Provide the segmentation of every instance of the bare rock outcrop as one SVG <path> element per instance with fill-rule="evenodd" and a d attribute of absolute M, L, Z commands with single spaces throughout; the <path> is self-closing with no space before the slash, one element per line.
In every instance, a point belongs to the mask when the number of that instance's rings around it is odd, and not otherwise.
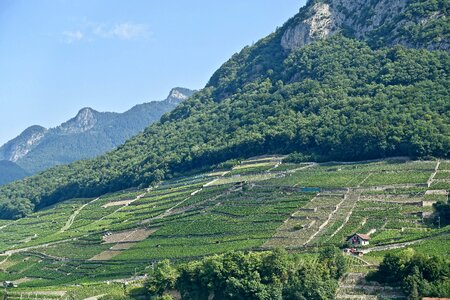
<path fill-rule="evenodd" d="M 372 35 L 382 28 L 384 30 L 383 34 L 387 36 L 386 40 L 388 45 L 399 44 L 408 47 L 425 48 L 431 50 L 441 49 L 442 50 L 449 50 L 449 39 L 445 37 L 436 39 L 426 44 L 417 43 L 404 33 L 404 29 L 411 24 L 418 24 L 425 25 L 434 19 L 449 17 L 437 12 L 423 18 L 415 18 L 413 21 L 405 16 L 408 8 L 412 0 L 377 0 L 373 1 L 361 0 L 317 0 L 315 1 L 309 1 L 307 5 L 302 9 L 293 22 L 291 22 L 283 34 L 281 40 L 282 47 L 286 50 L 290 50 L 302 47 L 317 40 L 331 36 L 339 32 L 345 31 L 356 38 L 364 40 L 370 39 Z"/>

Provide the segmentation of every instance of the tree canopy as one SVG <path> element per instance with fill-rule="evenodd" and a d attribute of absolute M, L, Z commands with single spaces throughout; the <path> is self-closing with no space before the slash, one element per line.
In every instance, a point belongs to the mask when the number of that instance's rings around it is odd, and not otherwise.
<path fill-rule="evenodd" d="M 446 259 L 442 257 L 432 256 L 427 256 L 415 253 L 414 249 L 406 249 L 397 254 L 387 254 L 380 265 L 379 270 L 371 275 L 372 279 L 395 286 L 400 285 L 411 300 L 422 299 L 421 296 L 438 297 L 448 297 L 450 294 L 450 282 L 449 278 L 450 272 L 450 265 Z"/>
<path fill-rule="evenodd" d="M 334 299 L 338 280 L 343 276 L 346 266 L 342 253 L 337 248 L 326 248 L 319 253 L 318 259 L 314 260 L 300 259 L 289 255 L 284 250 L 256 253 L 232 252 L 205 258 L 199 261 L 195 261 L 175 266 L 167 260 L 158 263 L 149 276 L 146 286 L 151 299 L 158 299 L 171 291 L 177 290 L 185 300 L 219 299 L 252 299 L 256 300 L 297 299 Z"/>

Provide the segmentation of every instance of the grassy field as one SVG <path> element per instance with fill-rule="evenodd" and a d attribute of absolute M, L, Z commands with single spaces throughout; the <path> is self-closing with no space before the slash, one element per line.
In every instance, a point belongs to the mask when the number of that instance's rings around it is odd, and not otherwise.
<path fill-rule="evenodd" d="M 415 161 L 391 160 L 362 163 L 294 164 L 283 164 L 280 157 L 247 160 L 229 171 L 195 175 L 163 182 L 158 186 L 149 189 L 131 190 L 105 195 L 97 199 L 74 199 L 35 213 L 29 217 L 15 221 L 0 221 L 0 281 L 15 281 L 18 285 L 17 292 L 52 290 L 61 291 L 78 299 L 101 294 L 107 281 L 129 279 L 146 274 L 156 261 L 167 258 L 177 261 L 183 261 L 232 250 L 257 250 L 281 247 L 302 253 L 324 245 L 343 245 L 347 236 L 354 233 L 371 234 L 370 248 L 394 245 L 393 252 L 411 242 L 410 246 L 423 253 L 449 253 L 449 229 L 436 229 L 436 223 L 432 216 L 432 202 L 446 200 L 448 196 L 440 190 L 448 189 L 449 162 L 442 162 L 432 181 L 428 182 L 437 165 L 436 161 Z M 387 250 L 371 251 L 366 257 L 372 262 L 379 262 Z M 349 258 L 349 265 L 356 270 L 368 269 L 361 261 Z M 122 285 L 111 287 L 111 293 L 123 294 Z M 49 294 L 47 298 L 61 297 Z M 76 288 L 71 285 L 83 285 Z"/>

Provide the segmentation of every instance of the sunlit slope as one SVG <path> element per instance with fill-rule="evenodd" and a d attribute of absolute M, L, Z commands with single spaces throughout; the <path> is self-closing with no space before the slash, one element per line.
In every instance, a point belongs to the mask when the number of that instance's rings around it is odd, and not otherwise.
<path fill-rule="evenodd" d="M 125 191 L 90 199 L 75 199 L 61 203 L 19 220 L 0 222 L 0 250 L 4 252 L 0 258 L 0 280 L 18 281 L 21 286 L 42 286 L 106 280 L 131 277 L 135 274 L 145 274 L 154 261 L 166 258 L 184 260 L 232 250 L 269 249 L 280 247 L 301 251 L 320 245 L 342 245 L 348 235 L 355 233 L 371 234 L 371 244 L 366 250 L 376 260 L 377 252 L 409 246 L 422 251 L 449 251 L 449 227 L 438 229 L 436 221 L 431 215 L 431 203 L 448 198 L 450 163 L 443 161 L 405 161 L 401 159 L 363 163 L 341 164 L 319 164 L 315 163 L 293 164 L 281 163 L 282 157 L 270 157 L 245 162 L 231 169 L 197 175 L 163 182 L 155 188 Z M 435 247 L 437 240 L 441 246 Z"/>

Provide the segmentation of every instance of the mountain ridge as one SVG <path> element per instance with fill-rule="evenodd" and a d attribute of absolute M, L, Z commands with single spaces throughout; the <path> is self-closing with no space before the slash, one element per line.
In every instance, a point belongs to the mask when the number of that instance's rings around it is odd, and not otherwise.
<path fill-rule="evenodd" d="M 19 136 L 9 141 L 0 147 L 0 159 L 15 162 L 21 157 L 27 154 L 31 150 L 33 145 L 39 142 L 39 141 L 44 135 L 47 129 L 41 126 L 37 125 L 33 125 L 24 130 Z"/>
<path fill-rule="evenodd" d="M 76 116 L 56 127 L 48 129 L 38 125 L 31 126 L 25 130 L 16 138 L 8 142 L 0 148 L 0 158 L 12 161 L 31 173 L 35 173 L 55 165 L 69 163 L 76 160 L 93 157 L 110 150 L 124 142 L 125 140 L 143 129 L 153 122 L 157 121 L 161 116 L 192 95 L 194 91 L 184 88 L 173 88 L 165 100 L 148 102 L 136 105 L 123 113 L 105 112 L 100 112 L 90 107 L 86 107 L 79 110 Z M 95 146 L 94 150 L 88 148 L 92 142 Z M 100 140 L 95 143 L 94 139 Z M 50 154 L 45 152 L 55 153 Z"/>

